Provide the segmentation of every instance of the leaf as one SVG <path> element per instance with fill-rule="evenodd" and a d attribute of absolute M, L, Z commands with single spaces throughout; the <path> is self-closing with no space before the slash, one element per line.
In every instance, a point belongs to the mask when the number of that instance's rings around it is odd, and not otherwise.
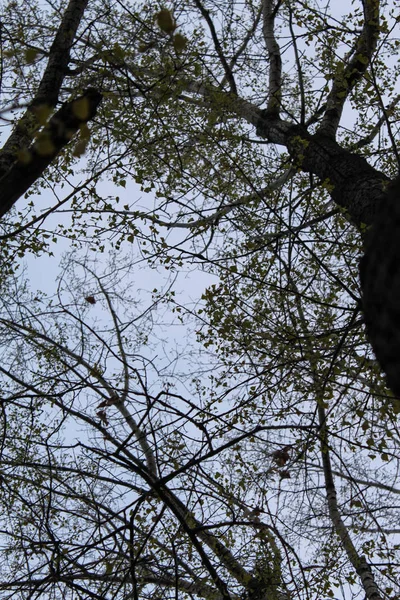
<path fill-rule="evenodd" d="M 35 114 L 36 118 L 40 125 L 46 125 L 49 118 L 52 112 L 52 108 L 47 104 L 43 103 L 32 108 L 32 112 Z"/>
<path fill-rule="evenodd" d="M 27 64 L 32 64 L 35 60 L 38 54 L 39 53 L 37 49 L 33 48 L 27 48 L 25 51 L 25 60 Z"/>
<path fill-rule="evenodd" d="M 104 410 L 101 410 L 96 413 L 97 415 L 100 419 L 105 425 L 108 425 L 108 421 L 106 413 Z"/>
<path fill-rule="evenodd" d="M 73 151 L 73 156 L 78 157 L 84 155 L 88 145 L 88 139 L 80 139 L 76 144 Z"/>
<path fill-rule="evenodd" d="M 32 155 L 28 148 L 23 148 L 17 152 L 17 158 L 19 162 L 25 165 L 29 164 L 30 163 L 32 159 Z"/>
<path fill-rule="evenodd" d="M 86 139 L 86 140 L 90 139 L 90 134 L 91 136 L 90 130 L 87 124 L 88 123 L 82 123 L 79 128 L 80 134 L 80 138 L 82 139 Z"/>
<path fill-rule="evenodd" d="M 55 147 L 53 141 L 48 133 L 40 133 L 34 146 L 37 153 L 41 156 L 51 156 L 55 151 Z"/>
<path fill-rule="evenodd" d="M 72 111 L 74 115 L 83 121 L 87 119 L 90 111 L 89 100 L 85 95 L 72 103 Z"/>
<path fill-rule="evenodd" d="M 161 30 L 166 33 L 171 34 L 176 28 L 176 24 L 171 13 L 168 9 L 163 9 L 156 15 L 156 21 Z"/>
<path fill-rule="evenodd" d="M 124 51 L 118 43 L 116 42 L 114 45 L 113 50 L 115 57 L 121 60 L 123 60 L 125 56 L 125 52 Z"/>
<path fill-rule="evenodd" d="M 179 33 L 178 33 L 174 35 L 173 40 L 173 46 L 175 50 L 178 54 L 182 52 L 186 47 L 188 41 L 186 37 Z"/>

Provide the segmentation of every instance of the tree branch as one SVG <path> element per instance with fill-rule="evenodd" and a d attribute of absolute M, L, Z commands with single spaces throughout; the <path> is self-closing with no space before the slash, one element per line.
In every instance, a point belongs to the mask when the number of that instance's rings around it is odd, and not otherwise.
<path fill-rule="evenodd" d="M 0 177 L 9 169 L 14 162 L 18 151 L 29 146 L 32 142 L 34 133 L 39 129 L 40 124 L 35 115 L 33 109 L 43 105 L 50 109 L 56 106 L 62 84 L 66 74 L 70 56 L 70 50 L 78 28 L 89 0 L 70 0 L 66 9 L 49 52 L 49 59 L 37 91 L 30 105 L 23 116 L 19 120 L 16 126 L 6 142 L 0 153 Z"/>
<path fill-rule="evenodd" d="M 280 5 L 280 0 L 273 8 L 273 0 L 263 0 L 263 33 L 268 53 L 269 73 L 268 98 L 267 107 L 266 111 L 270 116 L 277 117 L 279 113 L 281 105 L 282 93 L 281 86 L 282 88 L 282 63 L 279 46 L 276 40 L 274 30 L 274 24 L 277 11 Z"/>
<path fill-rule="evenodd" d="M 363 28 L 352 52 L 352 58 L 345 66 L 345 59 L 337 66 L 336 73 L 333 82 L 331 91 L 328 98 L 326 111 L 319 128 L 319 132 L 331 137 L 335 136 L 341 117 L 344 105 L 351 91 L 366 71 L 371 61 L 373 53 L 375 49 L 379 35 L 379 18 L 380 0 L 363 0 L 364 18 L 364 23 Z"/>
<path fill-rule="evenodd" d="M 230 90 L 232 94 L 237 95 L 237 89 L 235 80 L 230 66 L 229 66 L 225 57 L 220 43 L 212 20 L 209 12 L 203 5 L 200 0 L 195 0 L 195 3 L 208 25 L 214 44 L 215 49 L 225 72 L 226 78 L 230 85 Z"/>
<path fill-rule="evenodd" d="M 318 403 L 318 411 L 320 427 L 321 452 L 325 481 L 326 495 L 329 513 L 331 520 L 336 532 L 342 543 L 349 560 L 359 576 L 367 598 L 369 600 L 383 600 L 380 594 L 372 573 L 371 568 L 365 557 L 360 555 L 356 549 L 353 543 L 348 530 L 341 516 L 337 501 L 337 496 L 332 471 L 330 459 L 330 454 L 327 437 L 326 414 L 321 399 Z"/>
<path fill-rule="evenodd" d="M 30 147 L 19 146 L 20 156 L 9 169 L 0 179 L 0 217 L 5 215 L 14 204 L 42 174 L 60 152 L 69 142 L 81 126 L 94 118 L 98 107 L 102 99 L 102 95 L 94 89 L 88 89 L 81 97 L 66 103 L 53 115 L 48 123 L 40 133 L 37 141 Z"/>

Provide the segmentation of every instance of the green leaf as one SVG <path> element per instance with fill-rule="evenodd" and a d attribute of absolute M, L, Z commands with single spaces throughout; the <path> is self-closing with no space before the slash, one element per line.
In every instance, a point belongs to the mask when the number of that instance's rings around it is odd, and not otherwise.
<path fill-rule="evenodd" d="M 176 24 L 173 17 L 171 12 L 167 9 L 163 9 L 156 15 L 156 21 L 161 30 L 166 33 L 171 34 L 176 28 Z"/>
<path fill-rule="evenodd" d="M 186 47 L 187 45 L 187 41 L 188 41 L 186 37 L 179 33 L 178 33 L 174 35 L 173 40 L 173 46 L 175 50 L 178 54 L 182 52 Z"/>
<path fill-rule="evenodd" d="M 37 50 L 33 48 L 27 48 L 25 51 L 25 60 L 27 64 L 32 64 L 35 60 L 38 54 L 39 54 L 38 50 Z"/>

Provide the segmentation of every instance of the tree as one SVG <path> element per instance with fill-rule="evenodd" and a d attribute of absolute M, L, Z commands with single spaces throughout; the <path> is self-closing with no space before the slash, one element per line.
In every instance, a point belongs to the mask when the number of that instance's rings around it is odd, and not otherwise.
<path fill-rule="evenodd" d="M 397 395 L 397 187 L 388 185 L 398 171 L 398 18 L 394 4 L 365 0 L 332 15 L 327 6 L 299 1 L 128 3 L 74 1 L 46 5 L 14 0 L 4 7 L 2 22 L 3 121 L 13 128 L 0 154 L 3 280 L 2 335 L 2 505 L 3 573 L 0 587 L 3 598 L 200 598 L 266 600 L 345 598 L 393 599 L 399 596 L 399 551 L 396 502 L 399 453 L 398 400 L 385 386 L 385 378 L 366 340 L 357 266 L 365 244 L 363 275 L 365 318 L 375 353 Z M 194 309 L 180 303 L 173 288 L 155 291 L 144 310 L 130 294 L 133 260 L 125 257 L 134 242 L 144 262 L 175 273 L 190 266 L 218 276 Z M 189 377 L 156 361 L 152 344 L 152 324 L 165 305 L 190 326 L 204 348 Z M 85 252 L 86 258 L 71 256 L 64 265 L 56 298 L 31 295 L 16 271 L 16 256 L 47 251 L 62 235 Z M 89 255 L 94 250 L 110 252 L 113 258 L 103 274 Z M 132 202 L 135 181 L 145 199 Z"/>

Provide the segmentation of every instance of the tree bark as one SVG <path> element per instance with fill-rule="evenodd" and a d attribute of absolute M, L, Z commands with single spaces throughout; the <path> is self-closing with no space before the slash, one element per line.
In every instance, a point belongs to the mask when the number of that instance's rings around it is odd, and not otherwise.
<path fill-rule="evenodd" d="M 24 158 L 17 159 L 11 167 L 0 180 L 0 217 L 4 215 L 13 205 L 40 177 L 64 146 L 66 146 L 82 124 L 86 123 L 94 117 L 103 95 L 92 89 L 88 89 L 83 96 L 65 104 L 55 113 L 41 133 L 39 140 L 29 148 L 24 148 Z"/>

